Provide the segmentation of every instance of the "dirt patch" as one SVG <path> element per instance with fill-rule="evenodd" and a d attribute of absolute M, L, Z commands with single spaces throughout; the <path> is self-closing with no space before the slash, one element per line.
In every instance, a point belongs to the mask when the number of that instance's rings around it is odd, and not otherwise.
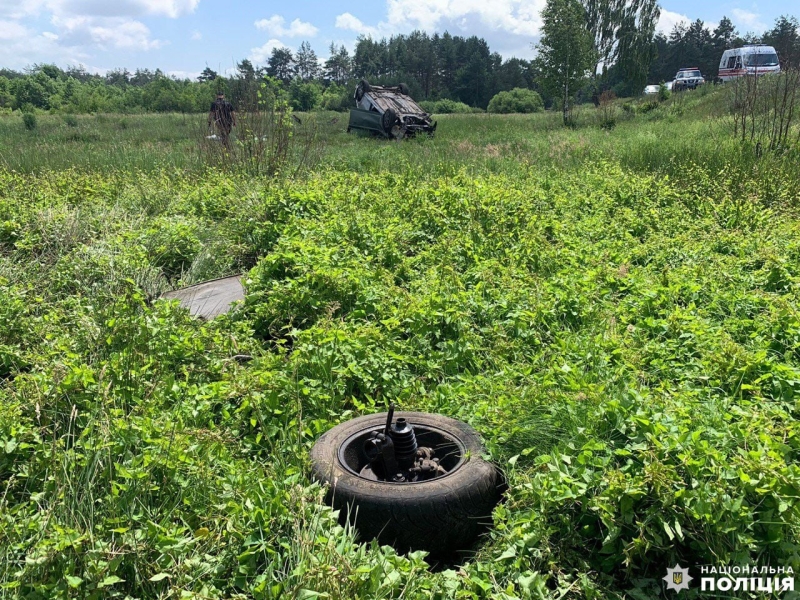
<path fill-rule="evenodd" d="M 462 140 L 457 144 L 455 146 L 456 150 L 463 153 L 471 153 L 475 151 L 475 147 L 470 141 L 466 140 Z"/>
<path fill-rule="evenodd" d="M 558 141 L 557 138 L 550 136 L 550 146 L 549 155 L 551 159 L 564 160 L 568 156 L 575 154 L 580 155 L 588 145 L 586 137 L 580 136 L 576 139 L 565 139 Z"/>
<path fill-rule="evenodd" d="M 492 158 L 496 158 L 501 156 L 502 152 L 501 151 L 503 147 L 499 145 L 489 144 L 485 147 L 485 155 Z"/>

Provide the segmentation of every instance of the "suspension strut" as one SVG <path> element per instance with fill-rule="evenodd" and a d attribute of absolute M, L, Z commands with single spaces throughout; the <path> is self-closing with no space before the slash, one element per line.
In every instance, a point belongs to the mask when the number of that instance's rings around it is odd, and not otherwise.
<path fill-rule="evenodd" d="M 394 403 L 391 402 L 383 431 L 374 431 L 364 443 L 364 450 L 368 463 L 361 471 L 361 476 L 374 480 L 394 482 L 414 482 L 435 478 L 448 472 L 439 465 L 439 459 L 435 457 L 434 448 L 419 447 L 413 425 L 404 418 L 399 418 L 393 423 Z"/>

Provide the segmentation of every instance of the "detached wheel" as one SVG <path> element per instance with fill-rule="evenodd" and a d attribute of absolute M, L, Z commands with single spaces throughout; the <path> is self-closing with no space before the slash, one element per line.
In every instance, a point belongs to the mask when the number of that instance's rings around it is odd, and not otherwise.
<path fill-rule="evenodd" d="M 410 91 L 406 83 L 400 83 L 398 87 L 401 94 L 408 96 L 410 96 Z"/>
<path fill-rule="evenodd" d="M 377 479 L 370 469 L 370 460 L 365 451 L 365 444 L 376 431 L 384 429 L 387 412 L 357 418 L 334 427 L 320 438 L 311 451 L 312 472 L 315 479 L 329 486 L 326 501 L 339 511 L 342 523 L 348 519 L 357 529 L 364 540 L 378 539 L 380 543 L 394 546 L 398 551 L 425 550 L 435 557 L 446 556 L 470 546 L 476 538 L 491 522 L 491 514 L 503 491 L 504 480 L 499 470 L 481 458 L 483 447 L 477 433 L 468 424 L 443 416 L 417 412 L 397 412 L 395 418 L 404 419 L 413 426 L 419 447 L 431 448 L 445 473 L 423 481 L 387 481 Z"/>

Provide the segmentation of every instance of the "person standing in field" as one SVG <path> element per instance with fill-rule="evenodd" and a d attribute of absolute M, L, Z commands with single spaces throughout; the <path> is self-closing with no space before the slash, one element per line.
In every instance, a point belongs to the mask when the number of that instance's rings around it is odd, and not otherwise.
<path fill-rule="evenodd" d="M 208 124 L 210 128 L 213 121 L 224 145 L 229 147 L 229 137 L 232 129 L 236 124 L 236 115 L 232 105 L 225 99 L 224 92 L 219 91 L 215 100 L 212 104 L 208 116 Z"/>

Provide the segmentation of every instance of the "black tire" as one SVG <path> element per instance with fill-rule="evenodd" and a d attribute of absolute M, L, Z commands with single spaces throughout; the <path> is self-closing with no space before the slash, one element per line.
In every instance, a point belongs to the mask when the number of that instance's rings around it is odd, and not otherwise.
<path fill-rule="evenodd" d="M 393 126 L 397 123 L 398 119 L 397 114 L 393 109 L 387 109 L 383 114 L 381 118 L 382 127 L 387 135 L 391 135 L 391 131 Z"/>
<path fill-rule="evenodd" d="M 431 480 L 414 483 L 390 483 L 362 478 L 342 464 L 339 451 L 345 441 L 363 431 L 382 429 L 386 420 L 386 413 L 360 417 L 336 426 L 321 437 L 311 451 L 312 472 L 315 479 L 329 486 L 326 501 L 338 510 L 342 523 L 349 519 L 356 527 L 364 541 L 378 539 L 380 543 L 392 545 L 399 551 L 426 550 L 434 557 L 448 556 L 459 550 L 467 549 L 491 521 L 491 515 L 504 490 L 504 478 L 498 469 L 481 458 L 483 447 L 478 435 L 468 424 L 443 416 L 417 412 L 395 412 L 395 418 L 404 417 L 414 425 L 438 428 L 463 444 L 465 460 L 446 475 Z"/>
<path fill-rule="evenodd" d="M 370 85 L 366 80 L 362 79 L 356 87 L 354 98 L 356 102 L 360 102 L 363 97 L 365 93 L 369 92 L 372 89 Z"/>
<path fill-rule="evenodd" d="M 410 91 L 408 87 L 405 83 L 400 83 L 398 87 L 401 94 L 408 96 L 410 96 Z"/>

